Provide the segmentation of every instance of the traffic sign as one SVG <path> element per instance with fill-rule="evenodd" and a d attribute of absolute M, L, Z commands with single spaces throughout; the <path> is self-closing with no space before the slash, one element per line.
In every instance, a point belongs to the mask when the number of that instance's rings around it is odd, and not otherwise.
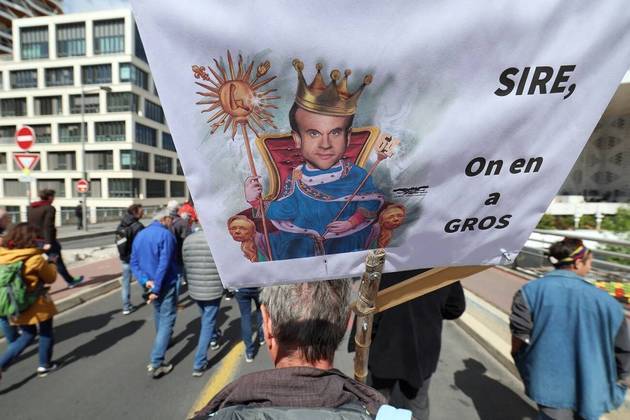
<path fill-rule="evenodd" d="M 76 191 L 79 193 L 87 193 L 89 190 L 89 183 L 88 181 L 84 179 L 81 179 L 76 182 Z"/>
<path fill-rule="evenodd" d="M 35 142 L 35 138 L 36 138 L 34 130 L 28 126 L 21 126 L 16 132 L 16 142 L 19 147 L 23 150 L 28 150 Z"/>
<path fill-rule="evenodd" d="M 39 161 L 41 155 L 34 153 L 14 153 L 14 159 L 19 168 L 23 170 L 29 171 L 35 167 Z"/>

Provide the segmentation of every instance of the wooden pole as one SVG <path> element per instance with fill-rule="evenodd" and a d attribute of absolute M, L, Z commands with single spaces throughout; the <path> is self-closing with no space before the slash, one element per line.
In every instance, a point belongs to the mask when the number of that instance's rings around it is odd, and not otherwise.
<path fill-rule="evenodd" d="M 356 327 L 355 343 L 356 349 L 354 361 L 355 379 L 361 382 L 365 383 L 368 373 L 368 368 L 369 348 L 371 343 L 371 339 L 373 316 L 376 311 L 375 301 L 378 291 L 385 259 L 385 249 L 377 249 L 368 251 L 366 262 L 366 268 L 361 281 L 358 298 L 354 305 L 353 309 L 356 315 L 355 323 Z"/>

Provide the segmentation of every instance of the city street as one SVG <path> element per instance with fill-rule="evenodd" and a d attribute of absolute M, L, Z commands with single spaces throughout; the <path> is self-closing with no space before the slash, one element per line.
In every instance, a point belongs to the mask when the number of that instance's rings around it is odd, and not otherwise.
<path fill-rule="evenodd" d="M 220 350 L 210 352 L 212 368 L 201 378 L 192 378 L 191 372 L 199 325 L 196 306 L 184 293 L 168 358 L 175 366 L 173 372 L 157 381 L 147 376 L 146 366 L 154 332 L 151 307 L 143 306 L 129 316 L 121 315 L 119 289 L 60 315 L 56 319 L 56 342 L 54 358 L 62 363 L 60 370 L 40 379 L 35 374 L 37 363 L 37 346 L 33 345 L 26 350 L 22 358 L 5 372 L 0 383 L 0 403 L 3 418 L 20 419 L 124 419 L 128 418 L 185 419 L 201 395 L 210 396 L 226 382 L 244 373 L 273 367 L 263 348 L 253 364 L 244 363 L 240 334 L 239 314 L 234 301 L 223 301 L 219 319 L 224 335 Z M 443 350 L 438 371 L 433 377 L 431 387 L 431 415 L 433 420 L 462 419 L 534 419 L 534 410 L 523 399 L 519 382 L 455 324 L 447 323 L 444 331 Z M 347 354 L 345 342 L 337 355 L 336 365 L 348 374 L 352 374 L 352 355 Z M 139 289 L 134 285 L 134 303 L 140 303 Z M 0 351 L 4 351 L 6 344 L 3 339 Z"/>

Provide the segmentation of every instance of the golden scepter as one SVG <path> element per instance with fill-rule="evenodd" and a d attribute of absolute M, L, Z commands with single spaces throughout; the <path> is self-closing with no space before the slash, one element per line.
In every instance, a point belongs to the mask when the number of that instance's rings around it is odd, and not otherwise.
<path fill-rule="evenodd" d="M 273 122 L 273 116 L 267 109 L 278 107 L 268 102 L 281 97 L 270 95 L 278 89 L 269 89 L 263 92 L 259 90 L 277 77 L 272 76 L 262 80 L 272 66 L 268 60 L 258 65 L 255 76 L 252 75 L 254 64 L 253 59 L 248 66 L 244 66 L 243 59 L 239 53 L 236 71 L 230 50 L 227 54 L 228 69 L 214 57 L 215 70 L 211 65 L 207 66 L 213 77 L 206 72 L 206 66 L 192 65 L 193 76 L 197 79 L 201 79 L 205 82 L 195 81 L 197 85 L 203 87 L 207 91 L 196 93 L 204 97 L 195 104 L 209 106 L 200 112 L 216 112 L 208 118 L 207 123 L 212 123 L 210 133 L 214 134 L 220 127 L 224 125 L 224 134 L 231 126 L 231 136 L 233 141 L 239 128 L 243 137 L 252 178 L 258 177 L 249 140 L 248 129 L 258 136 L 254 125 L 263 130 L 268 126 L 278 129 Z M 269 260 L 273 260 L 266 221 L 265 206 L 261 193 L 258 198 L 260 204 L 263 229 Z"/>

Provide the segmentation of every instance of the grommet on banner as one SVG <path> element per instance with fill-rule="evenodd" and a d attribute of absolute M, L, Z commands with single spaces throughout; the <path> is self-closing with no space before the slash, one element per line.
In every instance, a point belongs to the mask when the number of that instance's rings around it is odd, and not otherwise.
<path fill-rule="evenodd" d="M 500 263 L 502 265 L 506 264 L 510 264 L 514 262 L 513 258 L 509 255 L 511 254 L 506 250 L 502 248 L 500 250 L 502 257 L 502 259 Z"/>

